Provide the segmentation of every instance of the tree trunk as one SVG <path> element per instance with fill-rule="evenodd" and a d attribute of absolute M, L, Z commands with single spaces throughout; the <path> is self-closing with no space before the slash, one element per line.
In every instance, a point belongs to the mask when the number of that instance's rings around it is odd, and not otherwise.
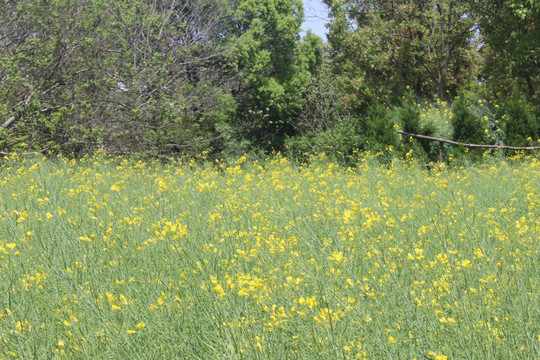
<path fill-rule="evenodd" d="M 441 100 L 445 100 L 446 96 L 447 79 L 448 73 L 448 67 L 449 55 L 447 50 L 445 48 L 443 57 L 439 63 L 438 70 L 439 75 L 437 89 L 437 95 Z"/>

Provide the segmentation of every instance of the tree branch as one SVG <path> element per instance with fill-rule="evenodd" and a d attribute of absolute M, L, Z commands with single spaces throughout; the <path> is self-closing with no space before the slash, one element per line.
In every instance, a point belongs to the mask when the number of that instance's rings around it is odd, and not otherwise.
<path fill-rule="evenodd" d="M 403 135 L 411 136 L 417 138 L 425 139 L 429 140 L 438 141 L 444 143 L 448 143 L 454 145 L 477 148 L 486 148 L 499 149 L 522 150 L 540 150 L 540 146 L 525 147 L 521 147 L 502 145 L 494 145 L 472 144 L 462 143 L 442 138 L 437 138 L 429 136 L 409 133 L 399 130 L 398 129 L 397 133 Z"/>

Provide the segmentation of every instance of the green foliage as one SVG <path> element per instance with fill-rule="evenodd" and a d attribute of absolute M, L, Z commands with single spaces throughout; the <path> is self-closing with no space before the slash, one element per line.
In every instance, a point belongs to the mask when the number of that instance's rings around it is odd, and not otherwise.
<path fill-rule="evenodd" d="M 300 47 L 300 55 L 302 59 L 303 66 L 306 67 L 310 74 L 317 75 L 321 69 L 323 64 L 323 44 L 322 39 L 318 36 L 312 33 L 311 30 L 308 30 L 299 45 Z"/>
<path fill-rule="evenodd" d="M 0 18 L 6 45 L 0 61 L 0 72 L 4 85 L 0 92 L 0 127 L 8 129 L 13 139 L 23 139 L 35 148 L 57 148 L 69 152 L 85 152 L 102 147 L 109 152 L 158 154 L 179 152 L 196 152 L 215 146 L 207 140 L 215 137 L 214 122 L 220 121 L 234 113 L 236 107 L 229 81 L 233 75 L 231 61 L 233 36 L 223 36 L 223 29 L 233 20 L 226 3 L 220 0 L 147 2 L 142 0 L 122 2 L 88 1 L 75 6 L 68 0 L 37 3 L 31 0 L 5 3 Z M 4 146 L 16 146 L 3 141 Z"/>
<path fill-rule="evenodd" d="M 385 106 L 378 102 L 374 102 L 368 110 L 364 125 L 365 135 L 371 149 L 378 150 L 384 150 L 390 146 L 392 147 L 396 147 L 398 140 L 390 110 Z"/>
<path fill-rule="evenodd" d="M 453 115 L 451 121 L 453 129 L 452 138 L 454 141 L 472 144 L 485 144 L 486 142 L 482 121 L 474 112 L 471 108 L 471 104 L 465 92 L 462 92 L 456 100 L 452 108 Z M 467 153 L 469 153 L 473 159 L 479 158 L 483 151 L 479 149 L 470 150 L 462 147 L 456 147 L 455 153 L 458 157 Z"/>
<path fill-rule="evenodd" d="M 490 101 L 486 100 L 486 96 L 483 91 L 478 92 L 476 88 L 467 94 L 470 104 L 470 108 L 473 113 L 481 121 L 485 139 L 487 144 L 496 145 L 504 145 L 505 143 L 503 130 L 501 126 L 502 118 L 502 114 L 498 105 Z M 496 150 L 487 150 L 491 152 Z"/>
<path fill-rule="evenodd" d="M 325 154 L 340 164 L 349 165 L 353 163 L 358 150 L 365 149 L 366 142 L 365 130 L 360 117 L 353 117 L 343 105 L 341 100 L 342 94 L 336 86 L 333 80 L 333 76 L 329 62 L 321 59 L 322 63 L 315 71 L 311 77 L 307 90 L 303 93 L 302 107 L 295 115 L 294 130 L 297 135 L 287 138 L 286 143 L 287 150 L 295 157 L 305 159 L 307 154 Z M 304 39 L 303 44 L 314 37 L 309 34 Z M 323 49 L 317 45 L 316 49 Z"/>
<path fill-rule="evenodd" d="M 436 94 L 442 99 L 449 95 L 452 97 L 460 86 L 470 81 L 472 54 L 475 50 L 471 41 L 473 34 L 474 19 L 467 16 L 468 10 L 466 4 L 450 1 L 438 1 L 435 7 L 432 2 L 388 1 L 328 1 L 331 11 L 329 40 L 332 45 L 336 76 L 347 96 L 345 100 L 350 108 L 359 113 L 365 113 L 371 99 L 376 98 L 385 104 L 397 102 L 408 85 L 420 97 L 432 98 Z"/>
<path fill-rule="evenodd" d="M 435 135 L 436 127 L 431 119 L 421 122 L 421 109 L 416 103 L 412 92 L 408 92 L 403 98 L 401 105 L 396 110 L 398 121 L 401 125 L 403 131 L 414 134 L 433 136 Z M 422 151 L 432 159 L 436 159 L 438 152 L 438 144 L 439 143 L 424 139 L 416 139 L 413 141 L 420 143 Z M 405 142 L 404 149 L 406 153 L 410 148 L 409 143 Z"/>
<path fill-rule="evenodd" d="M 504 114 L 502 118 L 503 120 L 503 129 L 505 136 L 507 145 L 516 146 L 531 146 L 540 136 L 538 131 L 536 119 L 530 105 L 523 96 L 522 96 L 514 89 L 514 94 L 501 109 Z"/>
<path fill-rule="evenodd" d="M 471 110 L 471 105 L 465 93 L 461 93 L 459 97 L 456 100 L 452 108 L 453 117 L 452 118 L 452 122 L 453 130 L 452 139 L 459 142 L 480 144 L 484 144 L 485 141 L 482 123 L 478 116 Z"/>
<path fill-rule="evenodd" d="M 311 133 L 289 138 L 286 143 L 288 150 L 293 156 L 303 159 L 310 154 L 325 154 L 332 159 L 342 165 L 351 165 L 355 160 L 355 155 L 361 150 L 366 150 L 366 138 L 361 129 L 361 122 L 354 118 L 342 118 L 330 128 L 315 134 Z"/>
<path fill-rule="evenodd" d="M 243 117 L 247 132 L 246 136 L 259 147 L 270 150 L 282 147 L 287 135 L 293 135 L 293 114 L 301 108 L 302 95 L 306 88 L 310 77 L 309 68 L 315 66 L 319 61 L 316 54 L 317 41 L 311 35 L 302 48 L 298 45 L 300 26 L 303 20 L 303 12 L 302 3 L 297 0 L 245 0 L 240 2 L 235 14 L 236 24 L 240 37 L 235 50 L 240 71 L 245 80 L 241 91 L 246 95 L 240 99 L 238 116 Z"/>
<path fill-rule="evenodd" d="M 483 41 L 489 46 L 485 51 L 486 64 L 484 68 L 485 77 L 489 80 L 489 85 L 499 91 L 505 91 L 507 96 L 511 95 L 512 87 L 506 85 L 514 79 L 521 79 L 521 87 L 525 89 L 530 99 L 536 94 L 540 85 L 540 37 L 538 37 L 540 20 L 540 6 L 538 1 L 529 0 L 525 1 L 515 0 L 487 0 L 473 2 L 476 17 L 477 17 Z"/>
<path fill-rule="evenodd" d="M 531 101 L 535 101 L 535 97 L 530 96 L 531 91 L 529 87 L 530 83 L 535 90 L 540 84 L 539 77 L 518 76 L 513 68 L 517 66 L 508 53 L 504 51 L 498 51 L 494 48 L 489 46 L 484 46 L 479 53 L 479 78 L 483 84 L 482 89 L 486 97 L 495 99 L 499 102 L 504 103 L 508 98 L 512 96 L 513 89 L 516 88 L 527 95 Z"/>
<path fill-rule="evenodd" d="M 324 62 L 311 77 L 306 90 L 303 94 L 302 104 L 302 108 L 295 113 L 295 119 L 294 123 L 295 133 L 302 135 L 311 134 L 314 136 L 331 128 L 337 123 L 349 116 L 348 112 L 343 105 L 341 100 L 342 94 L 333 81 L 333 76 L 328 60 Z"/>
<path fill-rule="evenodd" d="M 90 0 L 81 2 L 24 0 L 3 2 L 0 6 L 0 80 L 0 151 L 52 151 L 81 155 L 101 149 L 109 153 L 159 157 L 177 157 L 205 152 L 227 157 L 250 151 L 265 153 L 283 149 L 286 143 L 303 151 L 334 149 L 345 158 L 366 144 L 377 150 L 398 144 L 393 127 L 397 121 L 405 131 L 422 134 L 449 133 L 450 123 L 445 98 L 451 99 L 464 87 L 475 89 L 477 98 L 468 108 L 458 101 L 454 110 L 454 137 L 463 141 L 501 144 L 505 141 L 521 144 L 537 136 L 538 126 L 524 104 L 526 100 L 536 107 L 536 122 L 540 121 L 537 91 L 540 77 L 538 28 L 540 12 L 537 2 L 510 0 L 421 2 L 417 1 L 325 1 L 330 10 L 329 43 L 324 46 L 321 39 L 310 31 L 301 39 L 299 33 L 304 14 L 301 0 L 129 0 L 117 2 Z M 432 106 L 433 121 L 414 104 L 414 97 Z M 432 158 L 437 150 L 435 142 L 416 141 Z M 508 99 L 514 87 L 527 94 L 527 99 Z M 488 98 L 505 104 L 500 112 L 482 99 Z M 408 151 L 408 143 L 401 149 Z"/>

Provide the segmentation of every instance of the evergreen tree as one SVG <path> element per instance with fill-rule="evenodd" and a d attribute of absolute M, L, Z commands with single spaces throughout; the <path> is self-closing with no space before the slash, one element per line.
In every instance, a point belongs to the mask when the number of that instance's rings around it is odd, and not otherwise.
<path fill-rule="evenodd" d="M 239 119 L 243 122 L 246 136 L 258 147 L 266 149 L 280 149 L 284 143 L 286 136 L 294 134 L 293 118 L 295 113 L 302 107 L 302 96 L 307 88 L 311 74 L 319 61 L 306 52 L 309 47 L 307 42 L 301 49 L 299 45 L 300 26 L 303 20 L 303 9 L 301 0 L 242 0 L 234 14 L 237 20 L 236 27 L 240 35 L 236 52 L 241 76 L 244 80 L 239 90 L 244 95 L 240 98 Z M 312 41 L 311 36 L 307 41 Z"/>
<path fill-rule="evenodd" d="M 484 144 L 485 140 L 483 128 L 481 120 L 473 113 L 470 107 L 471 106 L 464 92 L 461 92 L 452 108 L 453 115 L 451 120 L 453 129 L 452 139 L 457 142 L 479 144 Z"/>

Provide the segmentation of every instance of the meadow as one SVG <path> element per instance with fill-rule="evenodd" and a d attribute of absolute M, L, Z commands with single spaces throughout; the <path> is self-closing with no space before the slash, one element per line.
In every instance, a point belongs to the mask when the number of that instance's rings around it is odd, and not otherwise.
<path fill-rule="evenodd" d="M 26 159 L 13 155 L 0 162 L 0 359 L 403 359 L 540 359 L 540 161 L 535 156 L 464 167 L 441 167 L 428 170 L 408 159 L 381 165 L 370 154 L 360 158 L 356 167 L 342 168 L 321 156 L 297 165 L 278 155 L 263 161 L 247 161 L 244 156 L 235 161 L 145 162 L 99 155 L 81 159 Z"/>

